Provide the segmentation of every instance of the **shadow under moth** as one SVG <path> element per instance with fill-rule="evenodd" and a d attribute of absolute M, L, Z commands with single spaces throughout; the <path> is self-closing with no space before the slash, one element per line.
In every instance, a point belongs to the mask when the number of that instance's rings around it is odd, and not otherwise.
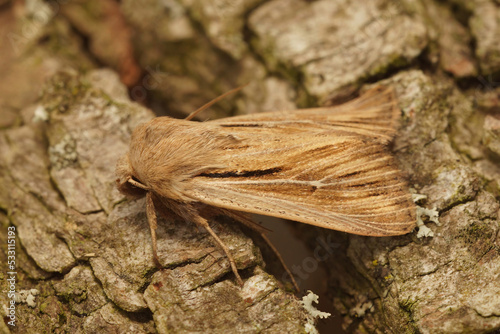
<path fill-rule="evenodd" d="M 378 86 L 349 102 L 338 106 L 252 114 L 202 122 L 189 121 L 192 115 L 183 120 L 166 117 L 158 117 L 137 127 L 132 134 L 129 152 L 118 161 L 116 169 L 118 190 L 132 198 L 146 196 L 146 210 L 152 238 L 153 256 L 156 265 L 161 267 L 156 245 L 157 211 L 168 217 L 176 216 L 206 229 L 226 254 L 238 283 L 243 284 L 230 250 L 210 227 L 208 220 L 217 215 L 226 215 L 256 230 L 268 241 L 265 235 L 266 230 L 249 218 L 248 213 L 279 217 L 330 229 L 366 236 L 389 236 L 406 234 L 415 227 L 416 210 L 404 176 L 387 146 L 395 135 L 400 114 L 395 94 L 392 88 Z"/>

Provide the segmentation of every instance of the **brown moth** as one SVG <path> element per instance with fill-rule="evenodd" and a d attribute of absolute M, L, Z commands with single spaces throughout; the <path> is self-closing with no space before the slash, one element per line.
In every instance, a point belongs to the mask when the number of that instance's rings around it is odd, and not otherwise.
<path fill-rule="evenodd" d="M 226 254 L 238 282 L 242 284 L 236 265 L 227 247 L 210 227 L 207 219 L 220 214 L 227 215 L 255 229 L 264 236 L 265 229 L 247 217 L 247 212 L 289 219 L 321 227 L 366 236 L 390 236 L 406 234 L 414 228 L 416 220 L 416 210 L 403 175 L 387 147 L 395 134 L 400 114 L 394 91 L 390 88 L 379 86 L 368 91 L 358 98 L 339 106 L 253 114 L 202 122 L 159 117 L 137 127 L 132 134 L 129 152 L 118 161 L 116 170 L 118 187 L 121 192 L 132 197 L 146 196 L 147 215 L 151 231 L 155 264 L 160 265 L 156 243 L 156 210 L 168 216 L 173 214 L 206 229 Z"/>

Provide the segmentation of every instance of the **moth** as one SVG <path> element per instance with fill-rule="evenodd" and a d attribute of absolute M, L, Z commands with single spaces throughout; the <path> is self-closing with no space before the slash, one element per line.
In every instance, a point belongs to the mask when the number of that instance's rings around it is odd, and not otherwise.
<path fill-rule="evenodd" d="M 191 121 L 192 115 L 185 119 L 158 117 L 137 127 L 132 134 L 129 152 L 118 161 L 116 169 L 118 190 L 130 197 L 146 197 L 146 210 L 152 238 L 153 260 L 161 267 L 156 245 L 157 211 L 167 216 L 175 215 L 206 229 L 226 254 L 238 283 L 243 284 L 230 250 L 210 227 L 208 220 L 215 215 L 227 215 L 256 230 L 265 238 L 265 229 L 248 217 L 249 213 L 278 217 L 330 229 L 366 236 L 390 236 L 406 234 L 414 228 L 416 220 L 416 210 L 406 181 L 388 147 L 396 132 L 400 115 L 394 90 L 389 87 L 377 86 L 355 99 L 339 106 L 260 113 L 201 122 Z"/>

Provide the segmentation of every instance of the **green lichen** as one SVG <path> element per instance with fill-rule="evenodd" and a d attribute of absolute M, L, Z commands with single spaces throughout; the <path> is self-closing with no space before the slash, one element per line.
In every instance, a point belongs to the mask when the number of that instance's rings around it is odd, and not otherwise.
<path fill-rule="evenodd" d="M 493 230 L 491 228 L 491 224 L 486 221 L 474 221 L 469 225 L 461 231 L 459 233 L 457 237 L 467 244 L 473 244 L 480 240 L 487 240 L 491 238 L 493 234 Z"/>
<path fill-rule="evenodd" d="M 367 79 L 374 80 L 372 79 L 383 78 L 389 72 L 396 69 L 402 68 L 409 65 L 409 60 L 397 53 L 389 56 L 387 61 L 373 68 L 363 77 L 358 80 L 360 83 L 364 83 Z"/>
<path fill-rule="evenodd" d="M 406 300 L 398 302 L 401 309 L 402 310 L 407 313 L 411 316 L 415 310 L 418 304 L 418 300 L 417 299 L 413 299 L 409 297 Z"/>
<path fill-rule="evenodd" d="M 47 309 L 48 305 L 47 303 L 42 303 L 41 305 L 40 303 L 39 310 L 41 313 L 45 313 L 46 309 Z"/>
<path fill-rule="evenodd" d="M 90 88 L 90 86 L 82 80 L 80 76 L 68 71 L 69 72 L 60 72 L 53 76 L 46 84 L 43 89 L 41 103 L 50 114 L 63 114 L 67 113 L 70 106 L 77 105 L 87 94 Z"/>

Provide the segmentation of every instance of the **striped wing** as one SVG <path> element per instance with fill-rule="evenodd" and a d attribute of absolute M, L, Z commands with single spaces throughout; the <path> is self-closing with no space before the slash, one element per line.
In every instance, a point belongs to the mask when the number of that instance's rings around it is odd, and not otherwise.
<path fill-rule="evenodd" d="M 223 208 L 284 218 L 323 227 L 361 235 L 382 236 L 405 234 L 413 229 L 415 222 L 415 208 L 405 180 L 385 144 L 393 137 L 395 122 L 394 102 L 386 91 L 377 94 L 369 93 L 361 98 L 341 107 L 300 110 L 289 113 L 270 113 L 230 118 L 209 123 L 219 124 L 221 134 L 238 138 L 238 145 L 223 148 L 221 166 L 199 174 L 190 180 L 185 195 L 197 201 Z"/>
<path fill-rule="evenodd" d="M 377 86 L 364 94 L 360 97 L 342 105 L 331 107 L 301 109 L 290 111 L 267 112 L 226 118 L 211 121 L 208 123 L 219 124 L 223 127 L 255 127 L 273 129 L 282 128 L 307 131 L 337 131 L 341 133 L 350 133 L 373 138 L 387 144 L 395 135 L 400 115 L 400 111 L 394 91 L 391 87 Z"/>

